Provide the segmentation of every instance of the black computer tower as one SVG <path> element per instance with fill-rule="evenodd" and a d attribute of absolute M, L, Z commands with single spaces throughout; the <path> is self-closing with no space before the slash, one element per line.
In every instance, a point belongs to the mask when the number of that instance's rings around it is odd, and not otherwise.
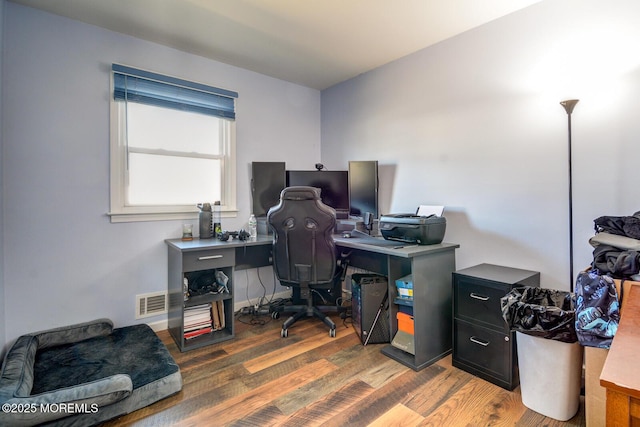
<path fill-rule="evenodd" d="M 388 300 L 388 283 L 385 276 L 373 274 L 352 274 L 351 279 L 352 303 L 352 317 L 354 328 L 361 340 L 362 344 L 386 343 L 390 343 L 390 324 L 388 312 L 389 305 Z"/>

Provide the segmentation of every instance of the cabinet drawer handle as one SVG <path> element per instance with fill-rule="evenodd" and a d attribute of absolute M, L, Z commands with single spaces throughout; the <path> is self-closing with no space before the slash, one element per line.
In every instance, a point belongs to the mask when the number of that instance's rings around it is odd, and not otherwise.
<path fill-rule="evenodd" d="M 477 337 L 472 336 L 471 338 L 470 336 L 470 341 L 474 343 L 478 344 L 485 347 L 489 345 L 490 342 L 486 341 L 482 341 L 482 340 L 475 338 Z"/>
<path fill-rule="evenodd" d="M 486 301 L 490 299 L 489 297 L 480 295 L 474 293 L 470 293 L 470 297 L 476 299 L 483 301 Z"/>
<path fill-rule="evenodd" d="M 201 261 L 205 260 L 218 259 L 223 258 L 223 255 L 209 255 L 211 256 L 206 256 L 198 257 L 198 260 Z"/>

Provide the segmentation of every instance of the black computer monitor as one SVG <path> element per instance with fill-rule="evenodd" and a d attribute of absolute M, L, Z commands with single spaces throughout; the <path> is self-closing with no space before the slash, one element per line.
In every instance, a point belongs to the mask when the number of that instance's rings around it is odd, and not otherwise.
<path fill-rule="evenodd" d="M 265 216 L 270 208 L 278 204 L 281 191 L 286 187 L 285 162 L 252 162 L 252 176 L 251 180 L 252 200 L 253 204 L 252 209 L 253 214 L 257 217 Z"/>
<path fill-rule="evenodd" d="M 322 202 L 340 212 L 349 212 L 349 195 L 348 186 L 349 180 L 348 175 L 348 171 L 328 171 L 324 170 L 320 171 L 293 171 L 287 171 L 287 186 L 308 186 L 315 187 L 320 189 Z"/>
<path fill-rule="evenodd" d="M 349 182 L 350 216 L 359 217 L 363 217 L 367 213 L 373 214 L 374 218 L 379 218 L 378 203 L 378 161 L 349 161 L 349 171 L 348 169 Z"/>

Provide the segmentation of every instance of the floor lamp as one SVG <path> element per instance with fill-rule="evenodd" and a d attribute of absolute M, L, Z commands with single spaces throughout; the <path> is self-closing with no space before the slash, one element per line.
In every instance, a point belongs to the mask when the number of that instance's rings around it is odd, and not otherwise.
<path fill-rule="evenodd" d="M 574 265 L 573 258 L 574 254 L 573 243 L 573 219 L 572 186 L 572 142 L 571 119 L 572 112 L 579 100 L 575 99 L 562 101 L 560 103 L 564 108 L 568 117 L 568 165 L 569 199 L 569 240 L 570 262 L 570 292 L 573 292 L 574 282 L 574 278 L 573 269 Z"/>

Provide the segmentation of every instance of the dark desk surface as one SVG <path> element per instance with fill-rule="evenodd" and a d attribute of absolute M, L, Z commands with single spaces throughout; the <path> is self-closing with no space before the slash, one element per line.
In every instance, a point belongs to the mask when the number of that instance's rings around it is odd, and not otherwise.
<path fill-rule="evenodd" d="M 458 248 L 459 244 L 444 243 L 433 245 L 418 245 L 399 242 L 394 242 L 386 240 L 380 237 L 357 237 L 345 238 L 340 234 L 333 236 L 336 243 L 339 247 L 358 249 L 367 251 L 377 253 L 405 258 L 410 258 L 435 252 L 449 250 L 453 248 Z M 180 239 L 167 239 L 166 243 L 171 246 L 184 252 L 211 249 L 236 248 L 248 246 L 257 246 L 268 245 L 272 243 L 272 236 L 259 235 L 255 241 L 248 240 L 242 241 L 235 239 L 230 239 L 224 242 L 216 239 L 203 239 L 195 238 L 190 241 L 184 241 Z"/>

